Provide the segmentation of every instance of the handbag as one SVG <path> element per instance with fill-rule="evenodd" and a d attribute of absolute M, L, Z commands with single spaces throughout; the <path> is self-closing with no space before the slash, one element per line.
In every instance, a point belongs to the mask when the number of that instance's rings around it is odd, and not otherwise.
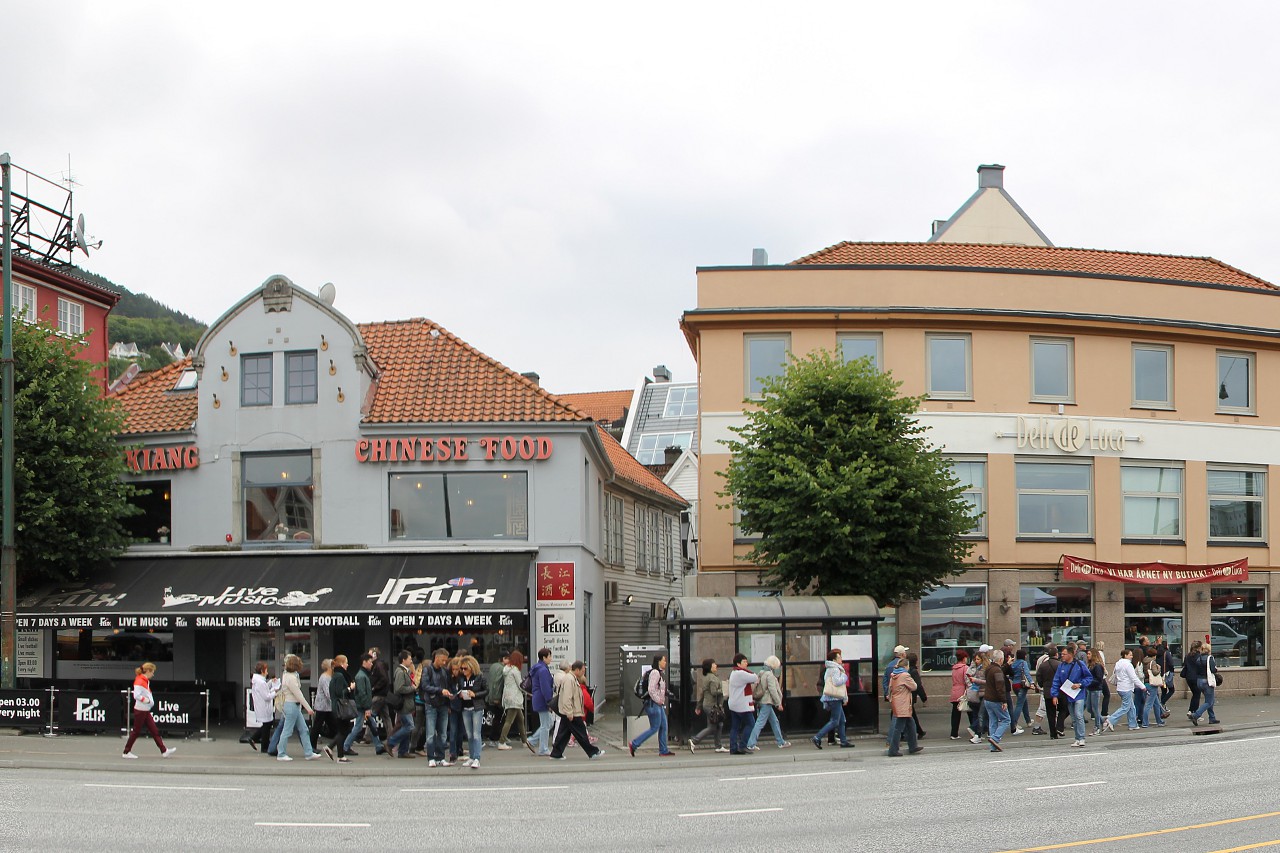
<path fill-rule="evenodd" d="M 355 719 L 357 715 L 355 700 L 349 697 L 342 697 L 337 700 L 334 712 L 338 720 L 343 721 L 351 721 Z"/>
<path fill-rule="evenodd" d="M 1165 688 L 1165 680 L 1162 674 L 1155 674 L 1150 676 L 1149 683 L 1153 687 Z"/>

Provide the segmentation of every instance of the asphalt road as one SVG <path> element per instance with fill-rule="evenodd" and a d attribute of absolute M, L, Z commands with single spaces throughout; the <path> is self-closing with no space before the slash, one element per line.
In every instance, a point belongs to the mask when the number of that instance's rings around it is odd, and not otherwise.
<path fill-rule="evenodd" d="M 995 755 L 977 747 L 888 760 L 868 743 L 815 761 L 786 764 L 758 762 L 751 758 L 635 773 L 575 771 L 502 776 L 455 768 L 390 777 L 279 775 L 147 774 L 144 760 L 133 763 L 130 773 L 34 769 L 0 770 L 0 850 L 245 850 L 258 849 L 358 850 L 394 845 L 399 849 L 461 849 L 498 844 L 498 849 L 631 850 L 828 850 L 911 851 L 1112 850 L 1192 853 L 1280 847 L 1279 733 L 1257 732 L 1176 742 L 1143 741 L 1112 735 L 1089 739 L 1087 749 L 1018 749 Z M 657 761 L 611 750 L 605 761 L 619 765 Z"/>

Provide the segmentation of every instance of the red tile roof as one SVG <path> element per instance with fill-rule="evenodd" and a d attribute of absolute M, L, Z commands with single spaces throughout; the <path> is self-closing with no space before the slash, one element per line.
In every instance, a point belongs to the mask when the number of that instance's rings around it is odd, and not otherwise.
<path fill-rule="evenodd" d="M 192 362 L 187 358 L 151 372 L 142 374 L 110 396 L 121 404 L 127 414 L 123 435 L 187 431 L 191 429 L 196 420 L 198 405 L 197 390 L 179 391 L 173 389 L 181 374 Z"/>
<path fill-rule="evenodd" d="M 791 265 L 844 265 L 878 267 L 953 267 L 1027 271 L 1050 271 L 1110 277 L 1147 279 L 1219 285 L 1260 290 L 1279 290 L 1273 284 L 1212 258 L 1072 248 L 990 244 L 938 243 L 858 243 L 845 241 L 798 259 Z"/>
<path fill-rule="evenodd" d="M 587 420 L 587 416 L 527 378 L 498 363 L 438 325 L 423 319 L 362 324 L 358 326 L 375 365 L 381 372 L 364 423 L 538 422 Z"/>
<path fill-rule="evenodd" d="M 681 505 L 688 505 L 688 501 L 678 494 L 631 455 L 602 427 L 597 424 L 597 431 L 618 478 L 654 495 L 677 502 Z"/>
<path fill-rule="evenodd" d="M 604 423 L 616 423 L 624 420 L 633 395 L 632 391 L 621 390 L 617 391 L 608 391 L 573 393 L 559 395 L 560 400 L 568 403 L 597 422 Z"/>

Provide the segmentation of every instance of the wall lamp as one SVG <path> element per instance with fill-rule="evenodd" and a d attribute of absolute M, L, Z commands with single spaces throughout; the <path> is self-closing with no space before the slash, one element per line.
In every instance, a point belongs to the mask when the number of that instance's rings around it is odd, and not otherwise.
<path fill-rule="evenodd" d="M 1000 610 L 1002 614 L 1007 614 L 1011 608 L 1006 595 L 1001 601 L 1000 606 Z"/>
<path fill-rule="evenodd" d="M 624 606 L 629 606 L 633 603 L 634 599 L 634 595 L 628 594 L 623 601 Z"/>

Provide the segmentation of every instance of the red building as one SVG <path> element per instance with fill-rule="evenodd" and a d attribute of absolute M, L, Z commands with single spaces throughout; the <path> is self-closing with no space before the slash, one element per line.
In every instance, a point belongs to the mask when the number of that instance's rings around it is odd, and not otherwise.
<path fill-rule="evenodd" d="M 120 299 L 120 294 L 75 276 L 69 267 L 42 262 L 15 252 L 13 256 L 13 316 L 15 321 L 47 322 L 60 333 L 83 341 L 86 345 L 78 357 L 98 365 L 95 374 L 105 386 L 108 378 L 106 366 L 108 355 L 107 315 Z"/>

